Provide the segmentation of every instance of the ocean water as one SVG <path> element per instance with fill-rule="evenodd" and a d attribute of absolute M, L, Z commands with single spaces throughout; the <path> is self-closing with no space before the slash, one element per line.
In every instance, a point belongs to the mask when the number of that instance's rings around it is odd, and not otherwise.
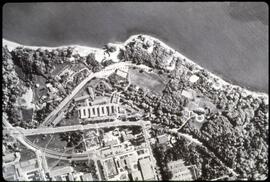
<path fill-rule="evenodd" d="M 230 3 L 226 2 L 220 3 L 216 2 L 206 3 L 199 2 L 143 3 L 130 2 L 124 3 L 97 3 L 19 3 L 5 4 L 3 7 L 3 37 L 9 40 L 28 45 L 43 46 L 56 46 L 72 44 L 78 44 L 96 47 L 101 47 L 108 42 L 125 41 L 130 35 L 142 33 L 155 36 L 197 63 L 214 73 L 220 76 L 227 81 L 231 81 L 235 84 L 246 87 L 252 90 L 259 91 L 268 92 L 269 73 L 268 40 L 268 7 L 266 3 L 244 3 L 246 2 Z"/>

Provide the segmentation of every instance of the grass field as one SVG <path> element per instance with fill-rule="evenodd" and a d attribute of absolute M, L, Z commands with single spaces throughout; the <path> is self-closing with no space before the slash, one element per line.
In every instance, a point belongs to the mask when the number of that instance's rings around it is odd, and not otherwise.
<path fill-rule="evenodd" d="M 70 64 L 71 63 L 65 62 L 62 64 L 55 64 L 55 68 L 52 73 L 52 75 L 56 75 L 54 76 L 58 75 L 62 70 L 63 72 L 63 70 L 66 66 Z"/>
<path fill-rule="evenodd" d="M 61 152 L 63 151 L 64 153 L 65 149 L 65 148 L 67 144 L 67 142 L 61 140 L 60 136 L 58 135 L 60 134 L 55 134 L 51 140 L 51 141 L 47 146 L 48 149 L 55 150 Z"/>
<path fill-rule="evenodd" d="M 76 125 L 80 124 L 78 115 L 77 117 L 76 117 L 69 119 L 64 119 L 60 122 L 60 126 L 65 126 Z"/>
<path fill-rule="evenodd" d="M 40 147 L 45 148 L 46 146 L 50 141 L 52 136 L 50 135 L 45 135 L 45 136 L 44 140 L 42 137 L 44 136 L 40 135 L 34 135 L 32 136 L 27 136 L 26 138 L 28 139 L 36 145 Z"/>
<path fill-rule="evenodd" d="M 21 154 L 21 158 L 20 161 L 26 161 L 31 159 L 36 158 L 36 156 L 35 152 L 34 152 L 31 150 L 25 147 L 23 144 L 19 143 L 19 148 L 22 149 L 20 153 Z"/>
<path fill-rule="evenodd" d="M 69 162 L 67 161 L 57 159 L 46 157 L 47 163 L 49 168 L 52 169 L 53 169 L 58 166 L 70 166 Z"/>
<path fill-rule="evenodd" d="M 63 152 L 65 151 L 64 147 L 66 147 L 66 142 L 61 140 L 58 133 L 53 135 L 45 135 L 45 137 L 46 138 L 42 139 L 42 135 L 38 135 L 28 136 L 27 138 L 36 145 L 42 148 L 47 148 L 51 150 L 60 151 L 58 152 L 63 151 Z"/>
<path fill-rule="evenodd" d="M 165 85 L 165 84 L 162 80 L 158 75 L 154 73 L 152 73 L 142 72 L 141 74 L 139 69 L 129 69 L 129 73 L 130 83 L 140 87 L 141 88 L 148 89 L 153 92 L 157 94 L 162 94 L 162 90 L 164 89 Z"/>
<path fill-rule="evenodd" d="M 23 120 L 27 121 L 31 121 L 32 120 L 33 110 L 34 109 L 24 109 L 20 110 L 22 111 Z"/>

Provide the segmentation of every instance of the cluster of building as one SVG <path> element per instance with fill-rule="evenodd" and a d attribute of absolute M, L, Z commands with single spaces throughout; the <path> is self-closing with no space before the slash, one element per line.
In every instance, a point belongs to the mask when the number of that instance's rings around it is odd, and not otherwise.
<path fill-rule="evenodd" d="M 46 179 L 46 177 L 43 168 L 39 165 L 38 161 L 39 162 L 36 158 L 24 161 L 20 161 L 20 156 L 16 156 L 18 157 L 13 161 L 9 163 L 4 164 L 3 167 L 3 177 L 8 181 L 42 181 Z"/>
<path fill-rule="evenodd" d="M 69 166 L 62 166 L 54 167 L 53 169 L 45 171 L 40 163 L 39 159 L 35 158 L 23 161 L 20 161 L 20 156 L 16 156 L 15 157 L 16 159 L 14 160 L 14 156 L 9 156 L 4 158 L 5 160 L 10 162 L 4 164 L 3 167 L 3 176 L 5 180 L 10 181 L 93 181 L 95 180 L 92 175 L 91 173 L 84 173 L 76 171 L 73 167 Z M 13 157 L 11 162 L 10 163 L 11 157 Z M 20 153 L 16 154 L 20 155 Z"/>
<path fill-rule="evenodd" d="M 79 172 L 75 171 L 73 167 L 69 166 L 64 166 L 66 167 L 59 167 L 52 169 L 48 175 L 49 180 L 52 181 L 95 181 L 91 173 L 87 173 Z"/>
<path fill-rule="evenodd" d="M 84 140 L 86 148 L 86 150 L 98 149 L 101 145 L 101 138 L 96 130 L 92 130 L 88 131 L 88 132 L 84 134 Z"/>
<path fill-rule="evenodd" d="M 99 105 L 95 105 L 93 106 L 89 105 L 84 107 L 80 107 L 79 109 L 80 117 L 81 119 L 92 118 L 99 117 L 112 116 L 116 116 L 119 110 L 119 106 L 117 104 L 109 103 L 110 104 Z"/>
<path fill-rule="evenodd" d="M 118 94 L 117 93 L 113 91 L 113 87 L 112 86 L 107 79 L 96 78 L 89 83 L 90 86 L 86 87 L 85 92 L 81 95 L 75 98 L 74 97 L 74 101 L 80 105 L 78 108 L 79 113 L 79 117 L 82 119 L 87 119 L 104 118 L 108 119 L 109 118 L 117 118 L 119 113 L 125 114 L 121 108 L 119 106 L 119 102 L 120 98 Z M 110 75 L 108 79 L 115 79 L 115 85 L 120 84 L 119 87 L 122 83 L 126 83 L 128 79 L 128 73 L 125 72 L 117 69 L 112 75 Z"/>
<path fill-rule="evenodd" d="M 154 164 L 150 155 L 151 155 L 149 149 L 145 144 L 140 146 L 141 147 L 134 146 L 130 143 L 126 141 L 118 145 L 115 145 L 101 150 L 101 155 L 105 158 L 101 162 L 104 168 L 104 173 L 106 180 L 114 180 L 112 181 L 121 180 L 127 180 L 140 181 L 157 180 L 155 173 Z"/>
<path fill-rule="evenodd" d="M 135 135 L 132 130 L 128 128 L 120 128 L 122 127 L 113 129 L 96 131 L 95 130 L 91 130 L 84 135 L 85 141 L 89 141 L 89 145 L 88 150 L 92 150 L 95 149 L 98 159 L 100 165 L 96 166 L 101 176 L 104 176 L 104 180 L 116 181 L 121 180 L 121 181 L 126 180 L 128 181 L 133 180 L 145 181 L 146 180 L 157 180 L 155 169 L 155 164 L 152 157 L 151 152 L 151 148 L 147 144 L 145 140 L 141 141 L 142 131 L 140 134 L 139 130 Z M 132 143 L 131 140 L 140 140 L 141 142 L 137 144 Z M 92 144 L 90 147 L 90 143 Z"/>

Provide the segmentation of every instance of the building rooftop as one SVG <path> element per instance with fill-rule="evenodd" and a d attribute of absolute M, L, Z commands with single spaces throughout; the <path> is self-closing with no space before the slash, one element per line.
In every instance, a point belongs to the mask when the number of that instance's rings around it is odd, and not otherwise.
<path fill-rule="evenodd" d="M 74 171 L 73 169 L 74 168 L 70 166 L 66 166 L 64 167 L 58 168 L 51 171 L 50 174 L 51 177 L 60 176 L 61 175 L 68 174 Z"/>
<path fill-rule="evenodd" d="M 82 176 L 83 181 L 93 181 L 93 177 L 91 173 L 87 173 Z"/>
<path fill-rule="evenodd" d="M 199 79 L 200 78 L 196 75 L 192 75 L 189 79 L 190 82 L 194 83 L 198 81 Z"/>
<path fill-rule="evenodd" d="M 133 182 L 134 181 L 142 181 L 143 179 L 142 180 L 142 175 L 140 171 L 138 170 L 134 171 L 133 171 L 131 175 L 132 175 Z"/>
<path fill-rule="evenodd" d="M 31 159 L 27 161 L 20 162 L 20 167 L 23 169 L 21 170 L 28 171 L 33 170 L 38 167 L 37 164 L 37 160 L 35 159 Z"/>
<path fill-rule="evenodd" d="M 115 162 L 113 158 L 109 158 L 111 159 L 108 159 L 104 161 L 105 166 L 105 170 L 107 174 L 107 175 L 109 178 L 114 176 L 118 174 L 116 167 Z"/>
<path fill-rule="evenodd" d="M 143 180 L 154 180 L 155 178 L 153 170 L 151 164 L 150 158 L 148 157 L 149 158 L 144 158 L 139 160 L 139 163 L 141 170 L 143 178 Z"/>
<path fill-rule="evenodd" d="M 122 70 L 118 69 L 115 71 L 116 75 L 117 75 L 123 78 L 127 78 L 128 74 L 128 73 Z"/>

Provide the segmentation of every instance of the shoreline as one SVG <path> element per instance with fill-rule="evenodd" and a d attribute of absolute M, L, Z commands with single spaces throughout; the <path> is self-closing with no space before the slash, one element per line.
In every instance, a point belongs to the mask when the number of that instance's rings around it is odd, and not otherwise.
<path fill-rule="evenodd" d="M 168 50 L 172 50 L 174 55 L 182 60 L 185 60 L 186 62 L 195 66 L 199 69 L 203 69 L 204 70 L 212 77 L 218 80 L 218 82 L 222 85 L 228 85 L 233 87 L 234 88 L 239 88 L 243 93 L 244 91 L 247 95 L 251 95 L 257 97 L 261 97 L 266 98 L 266 99 L 268 103 L 268 97 L 269 94 L 263 91 L 256 91 L 251 89 L 253 88 L 249 88 L 240 84 L 238 85 L 231 80 L 225 81 L 223 75 L 213 73 L 206 68 L 204 68 L 190 59 L 185 56 L 175 49 L 169 46 L 165 43 L 157 38 L 151 35 L 141 34 L 130 35 L 129 37 L 126 41 L 122 42 L 117 41 L 113 43 L 108 43 L 106 44 L 119 45 L 124 46 L 131 42 L 135 40 L 138 40 L 138 36 L 142 36 L 143 37 L 147 40 L 155 41 L 159 43 L 163 47 Z M 90 53 L 98 53 L 103 55 L 105 54 L 103 49 L 86 46 L 77 45 L 77 44 L 70 45 L 66 45 L 54 47 L 40 46 L 32 46 L 24 45 L 14 42 L 10 41 L 6 39 L 2 38 L 2 46 L 8 45 L 7 46 L 9 50 L 10 51 L 14 49 L 19 46 L 32 49 L 45 49 L 50 50 L 67 48 L 69 47 L 74 48 L 75 51 L 82 56 L 86 56 Z"/>
<path fill-rule="evenodd" d="M 177 57 L 178 55 L 181 60 L 185 59 L 186 62 L 196 66 L 198 69 L 202 69 L 206 71 L 210 76 L 216 79 L 223 85 L 229 85 L 233 87 L 238 88 L 243 92 L 244 91 L 248 96 L 248 94 L 251 95 L 255 94 L 254 96 L 258 97 L 262 96 L 263 97 L 267 97 L 267 103 L 268 101 L 268 93 L 261 91 L 255 91 L 250 89 L 245 86 L 236 85 L 233 81 L 229 80 L 230 81 L 225 81 L 223 77 L 221 75 L 217 75 L 214 73 L 213 73 L 206 68 L 204 68 L 176 50 L 169 46 L 168 45 L 157 38 L 155 37 L 143 34 L 138 34 L 130 36 L 127 40 L 126 40 L 124 44 L 127 44 L 132 41 L 136 39 L 140 35 L 144 37 L 149 40 L 152 40 L 160 43 L 160 45 L 166 49 L 171 50 L 172 50 Z"/>

